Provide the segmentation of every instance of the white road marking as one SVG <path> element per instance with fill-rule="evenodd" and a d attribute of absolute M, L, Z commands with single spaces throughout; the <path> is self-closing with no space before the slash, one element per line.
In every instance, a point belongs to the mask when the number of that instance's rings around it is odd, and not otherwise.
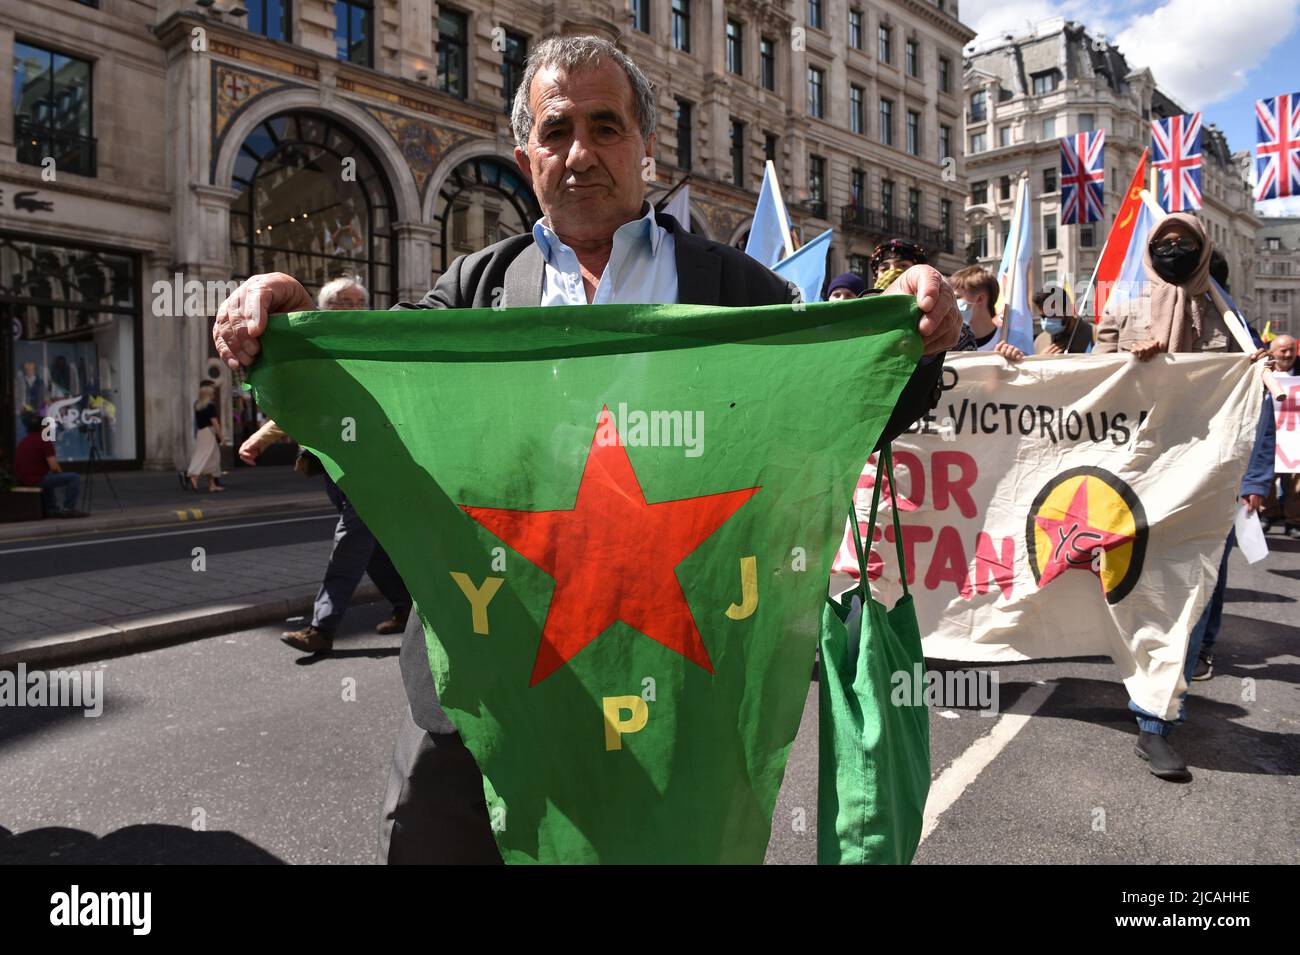
<path fill-rule="evenodd" d="M 0 548 L 0 557 L 20 553 L 129 541 L 145 540 L 162 537 L 232 530 L 325 519 L 338 520 L 337 512 L 313 516 L 230 525 L 210 526 L 192 525 L 184 529 L 157 533 L 89 540 L 11 549 Z"/>
<path fill-rule="evenodd" d="M 924 813 L 921 843 L 935 830 L 941 815 L 953 805 L 978 776 L 1008 745 L 1055 690 L 1056 684 L 1031 685 L 1007 712 L 1002 714 L 989 732 L 978 739 L 963 753 L 931 784 Z"/>

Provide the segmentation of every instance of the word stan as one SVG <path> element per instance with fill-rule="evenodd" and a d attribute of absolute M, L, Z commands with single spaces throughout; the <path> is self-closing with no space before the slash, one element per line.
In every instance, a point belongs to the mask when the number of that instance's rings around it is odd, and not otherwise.
<path fill-rule="evenodd" d="M 990 592 L 995 585 L 1008 598 L 1012 596 L 1016 561 L 1016 537 L 1006 536 L 997 542 L 987 532 L 979 532 L 975 541 L 973 561 L 957 527 L 948 524 L 937 529 L 928 526 L 901 524 L 901 542 L 909 585 L 915 583 L 918 572 L 918 545 L 933 543 L 922 580 L 926 590 L 936 590 L 944 583 L 953 584 L 962 600 Z M 970 454 L 959 451 L 936 451 L 929 455 L 929 472 L 918 455 L 903 450 L 893 454 L 896 474 L 906 471 L 910 479 L 909 495 L 896 492 L 900 518 L 926 504 L 927 488 L 930 492 L 932 512 L 941 512 L 954 508 L 966 519 L 976 518 L 978 511 L 971 489 L 978 479 L 978 465 Z M 868 577 L 873 581 L 882 575 L 884 564 L 882 558 L 872 549 L 868 563 Z M 892 546 L 896 539 L 892 523 L 874 529 L 873 542 L 885 541 Z M 864 474 L 858 485 L 859 494 L 874 487 L 874 477 Z"/>

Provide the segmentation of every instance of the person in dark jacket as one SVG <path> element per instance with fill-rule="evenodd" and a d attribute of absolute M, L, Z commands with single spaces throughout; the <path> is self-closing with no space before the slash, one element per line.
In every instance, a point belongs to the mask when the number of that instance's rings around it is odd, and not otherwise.
<path fill-rule="evenodd" d="M 644 163 L 654 157 L 656 93 L 639 66 L 609 41 L 591 36 L 556 36 L 543 41 L 529 54 L 511 116 L 517 166 L 536 194 L 544 215 L 530 233 L 512 236 L 454 260 L 423 299 L 398 308 L 479 309 L 649 303 L 739 307 L 798 303 L 798 289 L 737 249 L 693 235 L 667 215 L 656 215 L 645 199 Z M 404 634 L 400 663 L 410 705 L 399 730 L 380 829 L 380 859 L 385 862 L 500 862 L 484 800 L 483 777 L 438 700 L 429 663 L 426 635 L 416 608 Z M 886 443 L 931 409 L 938 398 L 943 353 L 957 341 L 960 319 L 952 289 L 935 269 L 918 265 L 896 280 L 890 293 L 915 295 L 921 314 L 918 324 L 924 355 L 898 401 L 882 438 Z M 312 308 L 310 297 L 294 278 L 277 273 L 250 277 L 219 309 L 212 333 L 219 356 L 234 368 L 254 361 L 269 313 Z"/>
<path fill-rule="evenodd" d="M 1207 680 L 1213 676 L 1213 653 L 1221 627 L 1224 598 L 1227 585 L 1229 556 L 1236 543 L 1235 528 L 1229 533 L 1221 560 L 1217 582 L 1211 598 L 1189 642 L 1188 663 L 1186 676 L 1189 682 Z M 1274 398 L 1267 393 L 1263 402 L 1250 462 L 1240 490 L 1241 501 L 1251 512 L 1261 513 L 1274 481 L 1276 429 Z"/>
<path fill-rule="evenodd" d="M 1042 330 L 1034 341 L 1034 353 L 1043 355 L 1080 354 L 1088 352 L 1093 344 L 1093 333 L 1091 324 L 1072 314 L 1064 290 L 1057 286 L 1048 286 L 1033 295 L 1033 304 Z"/>

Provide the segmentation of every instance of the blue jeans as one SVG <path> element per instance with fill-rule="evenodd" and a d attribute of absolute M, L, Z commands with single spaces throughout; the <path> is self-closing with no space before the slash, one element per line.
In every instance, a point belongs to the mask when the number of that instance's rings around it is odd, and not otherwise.
<path fill-rule="evenodd" d="M 333 633 L 339 627 L 353 594 L 363 575 L 368 574 L 382 593 L 399 612 L 410 608 L 411 600 L 408 591 L 387 554 L 362 521 L 342 491 L 326 476 L 327 493 L 340 514 L 334 537 L 334 544 L 325 576 L 315 601 L 312 624 L 320 630 Z"/>
<path fill-rule="evenodd" d="M 60 509 L 56 504 L 56 493 L 61 487 L 63 490 L 63 501 L 62 510 L 76 510 L 80 501 L 81 478 L 78 473 L 61 471 L 47 473 L 41 483 L 43 513 L 47 515 L 57 514 Z"/>
<path fill-rule="evenodd" d="M 1218 576 L 1212 595 L 1190 635 L 1184 673 L 1185 680 L 1190 684 L 1202 648 L 1210 651 L 1215 643 L 1221 626 L 1223 606 L 1227 583 L 1229 554 L 1236 544 L 1235 529 L 1229 532 L 1220 565 Z M 1186 695 L 1186 690 L 1179 697 L 1179 714 L 1175 721 L 1164 720 L 1144 710 L 1130 699 L 1128 707 L 1135 715 L 1140 729 L 1166 737 L 1172 732 L 1173 726 L 1184 721 Z"/>

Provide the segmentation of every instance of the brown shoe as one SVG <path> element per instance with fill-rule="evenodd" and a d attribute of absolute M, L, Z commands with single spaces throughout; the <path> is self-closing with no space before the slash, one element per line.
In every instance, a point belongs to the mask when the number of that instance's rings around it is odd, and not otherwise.
<path fill-rule="evenodd" d="M 410 607 L 402 609 L 395 608 L 393 616 L 379 623 L 375 629 L 377 633 L 386 635 L 404 632 L 409 618 Z"/>
<path fill-rule="evenodd" d="M 320 630 L 316 627 L 310 625 L 300 630 L 286 633 L 281 637 L 282 642 L 298 650 L 311 653 L 326 653 L 332 650 L 333 635 Z"/>

